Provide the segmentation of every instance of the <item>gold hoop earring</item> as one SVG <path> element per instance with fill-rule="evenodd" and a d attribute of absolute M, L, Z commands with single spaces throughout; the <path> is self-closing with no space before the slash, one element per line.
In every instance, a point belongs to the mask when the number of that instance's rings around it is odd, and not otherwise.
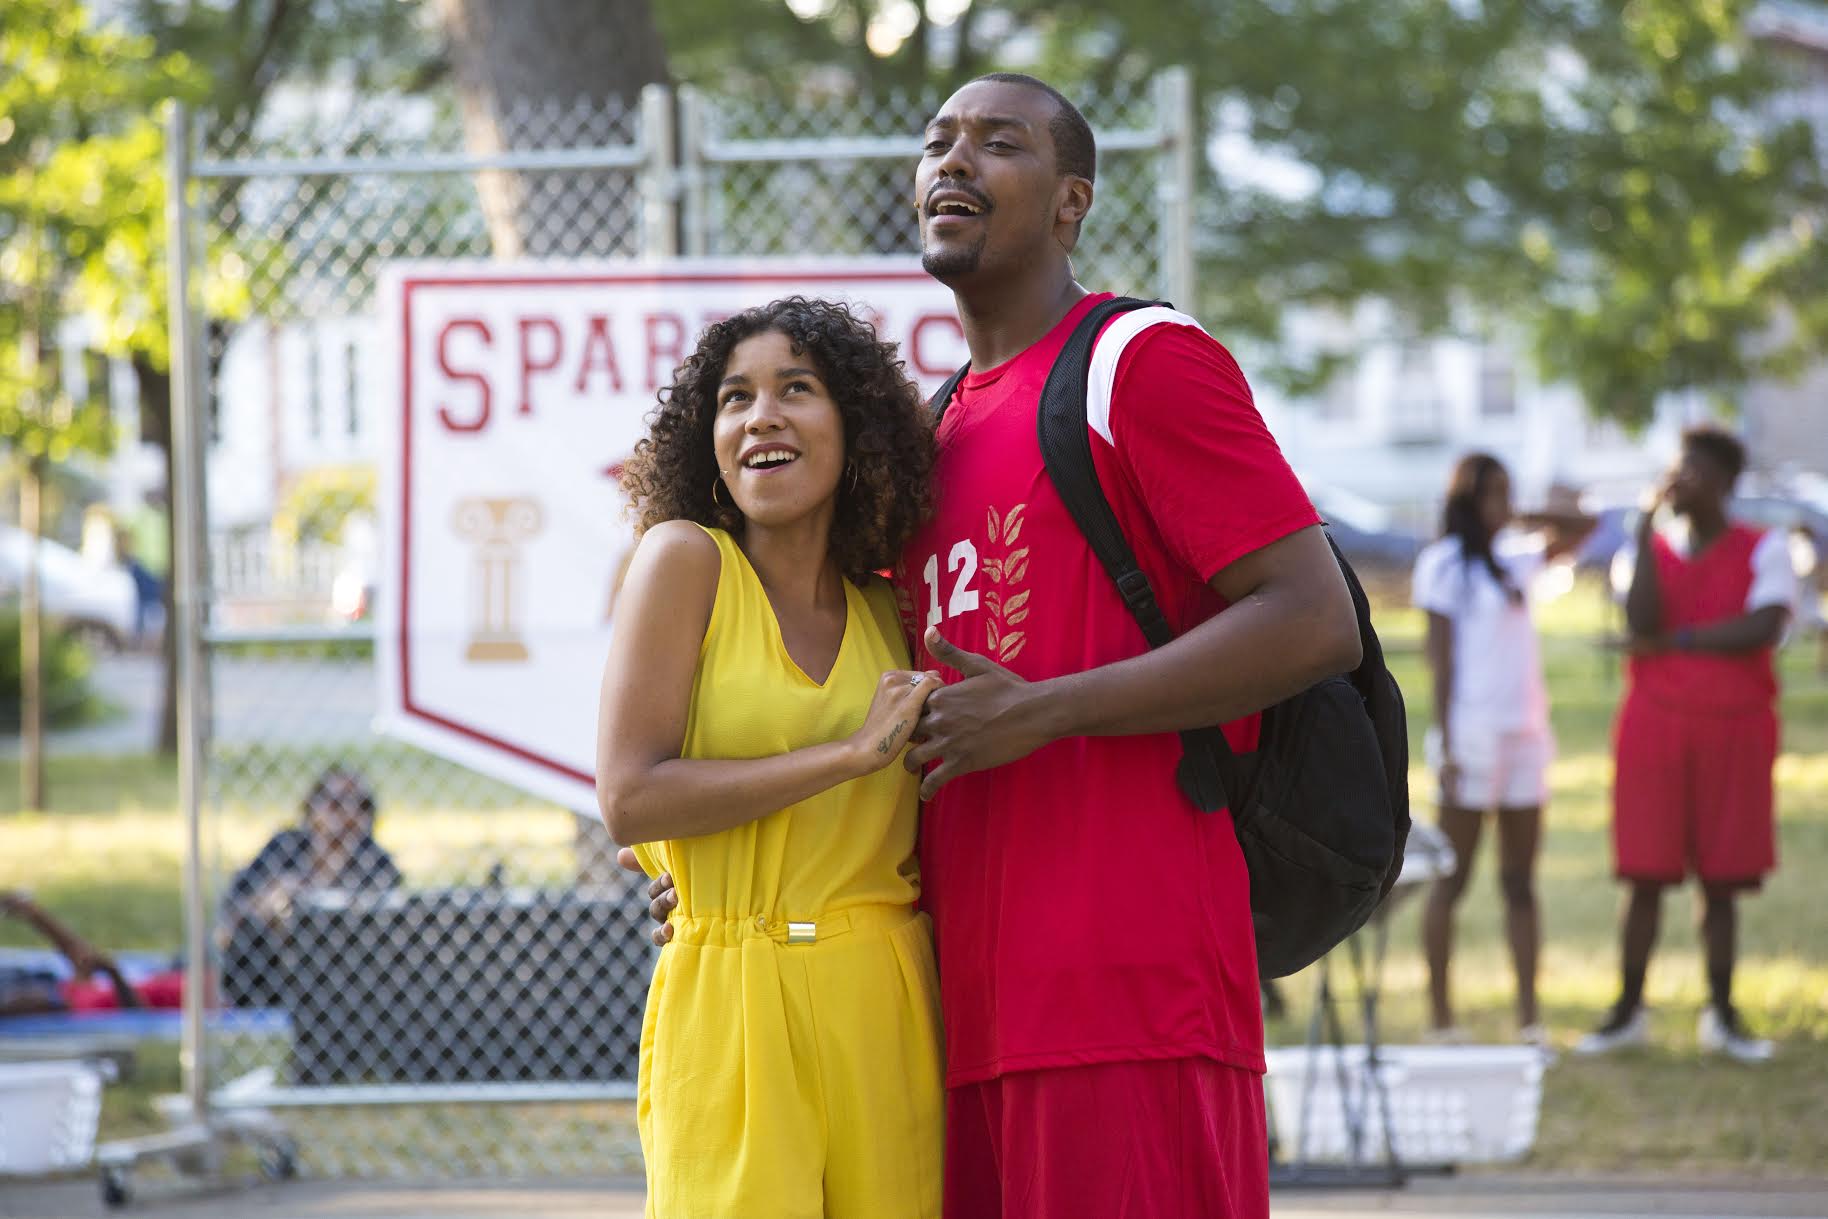
<path fill-rule="evenodd" d="M 724 506 L 718 496 L 718 490 L 723 484 L 723 480 L 721 474 L 714 480 L 711 493 L 714 505 Z"/>
<path fill-rule="evenodd" d="M 850 490 L 853 494 L 856 492 L 859 475 L 859 468 L 853 459 L 851 462 L 847 463 L 850 474 L 849 485 Z"/>

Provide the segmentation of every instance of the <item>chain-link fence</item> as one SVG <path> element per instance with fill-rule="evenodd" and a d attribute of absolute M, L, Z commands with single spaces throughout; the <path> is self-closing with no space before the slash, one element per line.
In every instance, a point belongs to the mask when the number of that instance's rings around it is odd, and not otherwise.
<path fill-rule="evenodd" d="M 199 400 L 207 406 L 204 633 L 203 897 L 220 1006 L 200 1028 L 213 1106 L 280 1113 L 310 1171 L 339 1174 L 596 1173 L 639 1170 L 631 1102 L 650 955 L 639 886 L 616 870 L 599 825 L 373 730 L 378 688 L 369 613 L 394 591 L 380 578 L 374 498 L 385 408 L 375 281 L 390 260 L 914 253 L 911 176 L 921 121 L 939 98 L 892 97 L 797 108 L 650 86 L 636 106 L 535 107 L 505 116 L 512 152 L 467 153 L 457 111 L 423 99 L 296 99 L 253 122 L 197 134 L 189 174 L 190 240 L 202 311 L 176 330 L 198 335 Z M 1081 278 L 1094 287 L 1169 293 L 1187 282 L 1188 124 L 1185 77 L 1177 73 L 1086 106 L 1101 143 L 1099 204 L 1081 247 Z"/>
<path fill-rule="evenodd" d="M 680 100 L 686 127 L 681 141 L 685 251 L 692 254 L 913 254 L 917 249 L 911 172 L 921 144 L 917 129 L 945 100 L 941 95 L 892 94 L 865 104 L 842 98 L 815 105 L 712 98 L 687 89 Z M 1191 138 L 1190 88 L 1184 73 L 1173 72 L 1081 100 L 1081 106 L 1098 139 L 1097 204 L 1075 256 L 1080 281 L 1100 289 L 1190 299 L 1191 271 L 1181 208 L 1191 206 L 1191 162 L 1180 159 Z"/>

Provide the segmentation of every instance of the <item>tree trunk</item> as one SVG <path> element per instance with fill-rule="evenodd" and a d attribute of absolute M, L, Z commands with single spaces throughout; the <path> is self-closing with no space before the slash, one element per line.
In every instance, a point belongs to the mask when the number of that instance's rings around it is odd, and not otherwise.
<path fill-rule="evenodd" d="M 41 455 L 26 459 L 21 484 L 21 523 L 29 547 L 22 580 L 21 651 L 22 751 L 21 786 L 21 808 L 36 811 L 44 808 L 46 792 L 44 748 L 45 722 L 43 653 L 42 645 L 43 625 L 40 571 L 42 560 L 42 490 L 45 462 Z M 31 353 L 36 341 L 29 335 L 25 338 L 28 367 L 36 362 Z"/>
<path fill-rule="evenodd" d="M 22 464 L 21 497 L 21 524 L 27 547 L 21 590 L 21 727 L 22 747 L 21 790 L 22 809 L 41 810 L 45 804 L 43 628 L 42 583 L 42 495 L 46 461 L 42 454 L 28 454 Z M 19 339 L 19 366 L 25 418 L 43 423 L 43 387 L 41 359 L 47 329 L 44 293 L 29 296 L 27 320 Z"/>
<path fill-rule="evenodd" d="M 598 116 L 614 101 L 635 109 L 643 85 L 668 82 L 665 56 L 648 0 L 437 0 L 437 13 L 448 38 L 470 151 L 486 155 L 538 147 L 575 147 L 582 141 L 621 142 L 622 136 L 604 136 L 602 124 L 574 120 L 579 106 Z M 478 188 L 495 255 L 502 258 L 554 256 L 580 251 L 578 226 L 617 223 L 632 237 L 640 222 L 640 201 L 625 181 L 605 182 L 605 174 L 588 172 L 542 173 L 488 171 L 478 174 Z M 628 202 L 606 217 L 603 200 L 621 185 Z M 635 249 L 631 239 L 620 248 Z"/>
<path fill-rule="evenodd" d="M 669 82 L 665 53 L 654 22 L 650 0 L 437 0 L 437 13 L 447 37 L 470 151 L 485 155 L 531 148 L 577 147 L 583 142 L 622 143 L 637 131 L 639 98 L 644 85 Z M 478 174 L 478 188 L 495 255 L 501 258 L 560 256 L 610 251 L 638 251 L 642 204 L 626 173 L 599 172 L 533 173 L 486 171 Z M 595 814 L 575 817 L 574 854 L 579 884 L 621 886 L 626 880 L 615 865 L 615 848 Z M 619 104 L 631 113 L 610 135 L 600 120 Z M 614 225 L 613 240 L 604 242 L 604 225 Z"/>
<path fill-rule="evenodd" d="M 165 464 L 165 533 L 167 568 L 161 591 L 164 626 L 160 638 L 163 676 L 161 706 L 156 747 L 161 756 L 174 757 L 177 750 L 177 661 L 174 600 L 176 544 L 173 507 L 175 466 L 172 443 L 171 381 L 169 372 L 156 368 L 144 354 L 135 354 L 133 364 L 139 388 L 141 416 L 144 421 L 142 437 L 159 447 Z"/>

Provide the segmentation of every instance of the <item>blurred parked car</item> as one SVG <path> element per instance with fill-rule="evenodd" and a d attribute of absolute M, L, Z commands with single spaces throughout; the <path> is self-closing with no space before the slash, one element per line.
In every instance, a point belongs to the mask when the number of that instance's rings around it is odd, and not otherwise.
<path fill-rule="evenodd" d="M 1761 528 L 1789 530 L 1800 527 L 1809 534 L 1819 553 L 1828 553 L 1828 510 L 1804 499 L 1776 494 L 1736 495 L 1729 506 L 1730 517 Z M 1608 570 L 1613 557 L 1630 539 L 1637 526 L 1638 510 L 1630 505 L 1603 508 L 1597 513 L 1600 523 L 1580 549 L 1577 561 L 1582 569 Z"/>
<path fill-rule="evenodd" d="M 1731 509 L 1734 518 L 1768 529 L 1792 530 L 1799 527 L 1809 534 L 1818 554 L 1828 553 L 1828 511 L 1802 498 L 1771 494 L 1735 497 Z"/>
<path fill-rule="evenodd" d="M 1311 500 L 1337 545 L 1361 576 L 1399 576 L 1406 580 L 1423 545 L 1422 538 L 1391 524 L 1388 512 L 1378 505 L 1340 488 L 1316 485 L 1307 488 Z"/>
<path fill-rule="evenodd" d="M 1593 515 L 1598 523 L 1576 550 L 1574 561 L 1577 573 L 1592 573 L 1604 578 L 1609 571 L 1614 557 L 1630 538 L 1630 532 L 1635 524 L 1637 510 L 1631 506 L 1615 505 L 1598 509 Z"/>
<path fill-rule="evenodd" d="M 332 583 L 330 617 L 332 623 L 340 625 L 370 621 L 374 613 L 378 585 L 379 543 L 377 528 L 371 516 L 364 513 L 352 515 L 343 527 L 338 568 Z"/>
<path fill-rule="evenodd" d="M 99 565 L 86 560 L 74 550 L 46 538 L 40 542 L 40 585 L 43 609 L 48 618 L 90 644 L 117 651 L 133 639 L 137 591 L 130 573 L 118 563 Z M 31 546 L 27 532 L 13 526 L 0 524 L 0 602 L 17 611 Z"/>
<path fill-rule="evenodd" d="M 1799 529 L 1808 535 L 1815 556 L 1828 555 L 1828 512 L 1807 500 L 1779 494 L 1735 495 L 1728 509 L 1732 519 L 1769 530 L 1788 532 Z M 1615 510 L 1620 513 L 1618 539 L 1603 556 L 1594 558 L 1595 569 L 1607 574 L 1615 595 L 1623 597 L 1631 578 L 1631 569 L 1615 560 L 1638 526 L 1639 511 L 1632 508 Z M 1580 564 L 1587 567 L 1587 548 L 1582 549 Z M 1799 571 L 1799 576 L 1812 574 Z"/>

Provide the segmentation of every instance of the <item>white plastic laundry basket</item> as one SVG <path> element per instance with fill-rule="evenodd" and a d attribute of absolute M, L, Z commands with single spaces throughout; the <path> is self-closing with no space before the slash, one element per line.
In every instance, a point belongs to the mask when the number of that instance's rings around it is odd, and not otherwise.
<path fill-rule="evenodd" d="M 1268 1049 L 1268 1095 L 1283 1160 L 1336 1163 L 1352 1158 L 1346 1120 L 1348 1106 L 1362 1124 L 1361 1160 L 1381 1161 L 1392 1138 L 1399 1160 L 1411 1164 L 1508 1162 L 1523 1158 L 1533 1145 L 1538 1124 L 1544 1057 L 1536 1047 L 1500 1045 L 1450 1046 L 1388 1046 L 1379 1048 L 1379 1071 L 1388 1096 L 1389 1128 L 1376 1093 L 1370 1089 L 1364 1046 L 1353 1044 L 1342 1049 L 1290 1047 Z M 1315 1074 L 1306 1105 L 1306 1133 L 1303 1141 L 1303 1096 L 1311 1063 Z M 1342 1105 L 1341 1061 L 1344 1069 L 1346 1105 Z"/>
<path fill-rule="evenodd" d="M 31 1175 L 85 1166 L 92 1157 L 100 1110 L 104 1078 L 102 1066 L 90 1061 L 57 1061 L 0 1063 L 0 1175 Z"/>

